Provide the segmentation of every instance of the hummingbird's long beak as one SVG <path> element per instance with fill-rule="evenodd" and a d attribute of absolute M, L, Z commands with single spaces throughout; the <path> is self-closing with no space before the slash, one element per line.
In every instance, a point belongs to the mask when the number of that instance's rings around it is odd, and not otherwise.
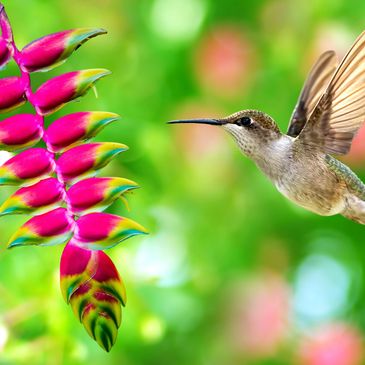
<path fill-rule="evenodd" d="M 177 120 L 169 121 L 168 124 L 200 124 L 217 125 L 219 126 L 227 123 L 223 122 L 225 121 L 214 119 L 189 119 L 187 120 Z"/>

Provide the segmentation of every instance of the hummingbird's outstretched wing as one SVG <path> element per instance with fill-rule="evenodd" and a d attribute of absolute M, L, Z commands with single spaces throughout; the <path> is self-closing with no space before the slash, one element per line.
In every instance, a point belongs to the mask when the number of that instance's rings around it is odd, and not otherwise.
<path fill-rule="evenodd" d="M 297 138 L 297 142 L 319 147 L 326 153 L 333 154 L 345 154 L 349 152 L 351 145 L 354 136 L 365 121 L 365 31 L 357 39 L 336 70 L 325 91 L 309 118 L 303 129 Z"/>
<path fill-rule="evenodd" d="M 335 71 L 338 64 L 338 60 L 334 51 L 327 51 L 321 55 L 312 68 L 302 89 L 288 127 L 287 135 L 294 137 L 297 137 L 306 123 L 314 108 L 318 102 Z"/>

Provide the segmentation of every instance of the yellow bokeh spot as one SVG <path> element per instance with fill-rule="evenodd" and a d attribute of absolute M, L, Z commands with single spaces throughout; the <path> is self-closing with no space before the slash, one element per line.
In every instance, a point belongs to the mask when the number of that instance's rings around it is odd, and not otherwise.
<path fill-rule="evenodd" d="M 163 321 L 159 318 L 155 316 L 149 316 L 142 319 L 140 327 L 141 335 L 145 341 L 146 342 L 152 343 L 157 342 L 163 337 L 165 333 L 166 327 Z"/>

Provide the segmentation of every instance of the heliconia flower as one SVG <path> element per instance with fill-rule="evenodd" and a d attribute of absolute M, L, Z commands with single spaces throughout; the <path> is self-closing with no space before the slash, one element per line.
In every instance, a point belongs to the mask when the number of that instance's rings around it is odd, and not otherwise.
<path fill-rule="evenodd" d="M 71 54 L 75 50 L 88 40 L 96 36 L 107 33 L 104 29 L 92 28 L 80 28 L 76 29 L 63 31 L 47 35 L 32 42 L 23 48 L 21 52 L 21 68 L 28 72 L 47 71 L 63 63 Z"/>
<path fill-rule="evenodd" d="M 5 39 L 0 37 L 0 69 L 4 68 L 9 61 L 10 61 L 12 55 L 8 45 L 8 43 Z"/>
<path fill-rule="evenodd" d="M 8 118 L 0 122 L 0 149 L 2 150 L 13 151 L 21 149 L 32 146 L 36 143 L 41 139 L 43 134 L 42 121 L 40 117 L 32 114 L 19 114 Z"/>
<path fill-rule="evenodd" d="M 102 211 L 114 202 L 117 198 L 134 189 L 138 188 L 138 185 L 134 182 L 130 180 L 122 178 L 104 177 L 95 177 L 82 180 L 71 186 L 67 192 L 68 197 L 72 210 L 74 214 Z"/>
<path fill-rule="evenodd" d="M 61 108 L 65 104 L 83 95 L 93 86 L 96 81 L 110 73 L 110 71 L 103 69 L 88 69 L 90 70 L 85 70 L 66 73 L 53 78 L 41 85 L 35 93 L 33 102 L 38 112 L 42 115 L 47 115 L 53 113 Z"/>
<path fill-rule="evenodd" d="M 121 305 L 125 306 L 126 300 L 126 295 L 124 285 L 111 259 L 103 251 L 90 251 L 77 246 L 72 241 L 66 245 L 61 258 L 60 279 L 61 290 L 66 302 L 71 304 L 73 310 L 76 316 L 84 326 L 89 334 L 104 350 L 109 351 L 115 342 L 117 335 L 117 331 L 121 322 Z"/>
<path fill-rule="evenodd" d="M 4 163 L 0 168 L 0 185 L 17 185 L 26 181 L 31 181 L 35 179 L 50 175 L 55 170 L 55 165 L 51 153 L 42 148 L 31 148 L 16 155 Z"/>
<path fill-rule="evenodd" d="M 58 118 L 46 130 L 46 116 L 55 112 L 68 103 L 84 95 L 89 89 L 93 88 L 96 81 L 110 73 L 104 69 L 81 70 L 60 75 L 45 82 L 34 92 L 33 80 L 30 76 L 30 72 L 47 71 L 63 63 L 78 47 L 91 38 L 106 33 L 103 29 L 83 28 L 63 31 L 45 36 L 30 43 L 20 51 L 15 43 L 11 26 L 0 0 L 0 69 L 13 59 L 20 71 L 21 77 L 12 76 L 0 79 L 0 113 L 9 111 L 27 102 L 35 113 L 15 115 L 0 121 L 0 149 L 19 153 L 13 156 L 9 151 L 0 166 L 0 185 L 19 185 L 18 190 L 0 204 L 0 216 L 15 214 L 27 214 L 31 216 L 9 240 L 8 248 L 33 245 L 37 246 L 66 244 L 61 260 L 61 290 L 66 300 L 91 337 L 108 352 L 115 342 L 122 317 L 122 307 L 126 302 L 126 295 L 123 283 L 112 261 L 102 250 L 109 248 L 135 235 L 146 234 L 145 228 L 130 219 L 100 212 L 119 198 L 126 203 L 125 194 L 138 187 L 135 182 L 122 178 L 107 177 L 103 178 L 90 178 L 110 162 L 113 157 L 129 148 L 122 143 L 86 143 L 107 125 L 119 118 L 117 114 L 106 112 L 78 112 Z M 31 147 L 40 141 L 44 148 Z"/>
<path fill-rule="evenodd" d="M 85 248 L 95 250 L 103 250 L 112 247 L 125 240 L 133 236 L 147 233 L 146 229 L 139 224 L 127 218 L 105 213 L 92 213 L 82 216 L 76 221 L 77 227 L 76 233 L 74 239 L 77 244 Z"/>
<path fill-rule="evenodd" d="M 18 230 L 11 238 L 8 245 L 8 248 L 12 248 L 18 246 L 27 246 L 31 245 L 44 246 L 60 244 L 66 243 L 72 237 L 72 226 L 74 222 L 65 208 L 57 208 L 44 214 L 35 216 L 29 220 L 22 226 Z"/>
<path fill-rule="evenodd" d="M 76 143 L 76 142 L 88 140 L 96 135 L 99 131 L 112 122 L 120 118 L 117 114 L 108 112 L 78 112 L 61 117 L 52 123 L 49 127 L 46 133 L 49 146 L 53 152 L 62 152 L 67 147 Z"/>
<path fill-rule="evenodd" d="M 14 76 L 0 79 L 0 113 L 7 112 L 11 110 L 16 108 L 21 105 L 26 101 L 25 92 L 25 88 L 24 81 L 19 77 Z"/>
<path fill-rule="evenodd" d="M 40 181 L 33 185 L 21 188 L 7 199 L 0 207 L 0 216 L 12 214 L 22 214 L 33 213 L 42 209 L 53 207 L 63 201 L 63 185 L 55 178 L 51 177 Z"/>
<path fill-rule="evenodd" d="M 118 143 L 106 142 L 94 143 L 77 146 L 70 149 L 63 153 L 57 161 L 58 170 L 64 181 L 70 182 L 76 178 L 92 173 L 108 164 L 114 156 L 128 149 L 126 145 Z"/>

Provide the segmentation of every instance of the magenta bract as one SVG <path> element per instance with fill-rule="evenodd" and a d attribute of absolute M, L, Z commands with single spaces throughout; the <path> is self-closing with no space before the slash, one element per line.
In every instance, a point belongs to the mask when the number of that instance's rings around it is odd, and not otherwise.
<path fill-rule="evenodd" d="M 21 188 L 7 199 L 0 207 L 0 215 L 13 214 L 20 214 L 33 213 L 46 207 L 54 206 L 55 204 L 63 202 L 64 197 L 63 186 L 56 178 L 47 178 L 33 185 Z"/>
<path fill-rule="evenodd" d="M 78 288 L 82 284 L 89 279 L 88 274 L 93 276 L 93 279 L 100 283 L 107 282 L 114 279 L 117 282 L 121 282 L 121 279 L 116 268 L 107 255 L 101 251 L 91 251 L 80 247 L 76 245 L 71 241 L 65 248 L 62 255 L 60 268 L 61 284 L 62 289 L 67 289 L 63 287 L 64 279 L 68 277 L 70 279 L 86 274 L 86 280 L 78 280 L 72 285 L 72 289 L 62 290 L 65 300 L 68 302 L 73 294 Z M 126 300 L 126 296 L 124 288 L 111 288 L 109 293 L 116 296 L 121 303 L 125 304 Z"/>
<path fill-rule="evenodd" d="M 102 211 L 115 201 L 115 199 L 132 190 L 138 188 L 138 186 L 134 181 L 122 178 L 97 177 L 93 178 L 89 178 L 72 185 L 68 191 L 68 198 L 73 212 L 78 215 L 82 212 L 84 213 L 89 212 Z"/>
<path fill-rule="evenodd" d="M 63 153 L 57 161 L 59 171 L 65 181 L 72 181 L 81 176 L 85 177 L 88 173 L 94 174 L 95 171 L 103 167 L 110 162 L 112 158 L 123 151 L 127 150 L 127 146 L 118 143 L 106 142 L 101 143 L 96 143 L 86 144 L 72 148 Z"/>
<path fill-rule="evenodd" d="M 69 57 L 72 52 L 89 39 L 101 34 L 107 33 L 104 29 L 87 28 L 81 28 L 79 29 L 67 30 L 42 37 L 25 46 L 21 52 L 21 68 L 28 72 L 43 71 L 47 71 L 61 64 Z"/>
<path fill-rule="evenodd" d="M 26 101 L 25 92 L 25 84 L 23 80 L 19 77 L 14 76 L 12 77 L 8 77 L 0 80 L 0 113 L 9 111 L 16 108 L 22 104 Z"/>
<path fill-rule="evenodd" d="M 76 243 L 86 248 L 96 250 L 106 249 L 112 247 L 121 242 L 133 236 L 147 233 L 144 227 L 129 219 L 115 215 L 104 213 L 92 213 L 81 216 L 77 221 L 77 233 L 74 238 Z"/>
<path fill-rule="evenodd" d="M 77 113 L 69 114 L 54 121 L 47 130 L 47 138 L 50 148 L 55 152 L 61 152 L 67 147 L 81 141 L 86 141 L 93 137 L 103 128 L 120 117 L 116 114 L 107 112 L 79 112 Z"/>
<path fill-rule="evenodd" d="M 91 70 L 85 70 L 72 72 L 58 76 L 47 81 L 39 87 L 34 96 L 34 100 L 33 101 L 38 113 L 42 115 L 47 115 L 56 111 L 62 107 L 65 104 L 83 95 L 93 86 L 96 81 L 110 73 L 110 71 L 103 69 L 93 69 Z"/>
<path fill-rule="evenodd" d="M 40 148 L 33 148 L 22 152 L 13 157 L 0 167 L 0 185 L 16 185 L 28 180 L 33 180 L 50 174 L 54 171 L 55 165 L 52 156 L 47 150 Z"/>
<path fill-rule="evenodd" d="M 109 351 L 115 342 L 117 337 L 117 332 L 121 322 L 121 305 L 125 305 L 126 301 L 126 295 L 124 285 L 113 263 L 107 255 L 101 251 L 90 251 L 77 246 L 72 241 L 66 245 L 61 258 L 61 262 L 60 279 L 62 292 L 65 299 L 71 306 L 76 316 L 83 324 L 89 335 L 105 350 Z"/>
<path fill-rule="evenodd" d="M 42 246 L 49 245 L 53 245 L 65 243 L 69 240 L 72 235 L 72 227 L 74 223 L 71 217 L 65 208 L 57 208 L 44 214 L 35 216 L 28 221 L 22 226 L 19 229 L 10 239 L 8 247 L 11 248 L 18 246 L 40 245 Z"/>
<path fill-rule="evenodd" d="M 38 142 L 41 138 L 43 134 L 42 120 L 39 116 L 31 114 L 20 114 L 8 118 L 0 122 L 0 148 L 4 150 L 12 151 L 23 148 L 31 146 Z"/>

